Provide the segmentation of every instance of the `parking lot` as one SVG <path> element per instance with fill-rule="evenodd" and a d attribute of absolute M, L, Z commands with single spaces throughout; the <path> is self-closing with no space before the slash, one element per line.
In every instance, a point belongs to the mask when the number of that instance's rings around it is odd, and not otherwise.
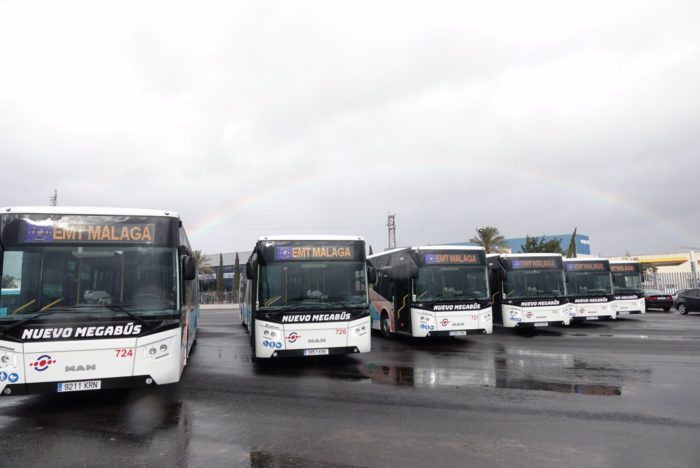
<path fill-rule="evenodd" d="M 235 309 L 202 310 L 198 343 L 180 385 L 159 389 L 0 398 L 0 467 L 49 466 L 243 466 L 266 467 L 311 466 L 591 466 L 697 467 L 700 462 L 700 315 L 657 312 L 610 321 L 521 333 L 497 328 L 493 334 L 435 341 L 389 340 L 373 336 L 371 353 L 333 359 L 322 358 L 252 364 L 248 337 Z"/>

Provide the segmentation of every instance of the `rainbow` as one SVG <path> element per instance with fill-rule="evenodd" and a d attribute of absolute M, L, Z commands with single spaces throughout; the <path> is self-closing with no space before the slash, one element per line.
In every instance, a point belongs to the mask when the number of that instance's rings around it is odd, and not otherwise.
<path fill-rule="evenodd" d="M 570 177 L 558 176 L 543 170 L 537 170 L 517 164 L 510 163 L 506 166 L 500 167 L 496 171 L 505 177 L 526 178 L 543 186 L 574 194 L 620 211 L 627 214 L 631 214 L 648 225 L 661 229 L 679 238 L 681 242 L 689 243 L 698 242 L 698 236 L 683 226 L 673 222 L 664 215 L 625 198 L 621 194 L 608 189 L 597 187 L 590 183 L 582 183 Z M 316 183 L 336 177 L 346 178 L 351 175 L 366 175 L 368 170 L 364 165 L 353 165 L 354 167 L 341 169 L 337 168 L 313 172 L 301 177 L 291 177 L 280 182 L 261 187 L 261 190 L 247 195 L 218 210 L 211 212 L 189 229 L 190 235 L 193 239 L 223 223 L 231 223 L 237 213 L 267 201 L 279 198 L 281 204 L 283 196 L 302 188 L 311 187 Z M 488 176 L 494 173 L 493 165 L 470 161 L 440 162 L 431 160 L 428 166 L 425 161 L 402 160 L 401 165 L 403 169 L 410 169 L 416 174 L 424 174 L 426 167 L 454 171 L 456 166 L 468 170 L 472 174 L 479 171 Z M 395 170 L 395 165 L 388 163 L 372 163 L 372 173 Z"/>

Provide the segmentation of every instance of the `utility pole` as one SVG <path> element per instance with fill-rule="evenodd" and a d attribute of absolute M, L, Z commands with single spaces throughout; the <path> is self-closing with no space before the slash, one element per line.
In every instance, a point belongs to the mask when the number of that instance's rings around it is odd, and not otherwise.
<path fill-rule="evenodd" d="M 50 206 L 57 206 L 57 191 L 55 188 L 53 194 L 50 198 Z"/>
<path fill-rule="evenodd" d="M 388 220 L 387 224 L 388 230 L 388 248 L 391 249 L 396 248 L 396 232 L 395 217 L 395 213 L 388 213 Z"/>

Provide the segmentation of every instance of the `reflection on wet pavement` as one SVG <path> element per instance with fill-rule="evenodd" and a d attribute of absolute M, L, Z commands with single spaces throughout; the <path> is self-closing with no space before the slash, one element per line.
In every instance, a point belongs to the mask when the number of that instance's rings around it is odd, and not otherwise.
<path fill-rule="evenodd" d="M 0 426 L 0 439 L 8 440 L 18 434 L 41 435 L 42 445 L 50 447 L 80 447 L 83 466 L 100 466 L 105 460 L 134 459 L 134 455 L 163 447 L 169 447 L 162 454 L 162 462 L 174 467 L 186 457 L 190 437 L 187 411 L 184 404 L 172 388 L 163 387 L 140 390 L 111 390 L 78 394 L 29 396 L 17 398 L 18 406 L 6 407 Z M 58 453 L 36 450 L 22 455 L 22 466 L 66 466 L 66 460 L 72 460 L 75 454 L 70 450 L 63 450 Z M 0 448 L 0 461 L 5 456 Z"/>
<path fill-rule="evenodd" d="M 350 465 L 325 461 L 315 460 L 290 454 L 276 454 L 262 450 L 253 450 L 250 454 L 250 468 L 291 468 L 304 467 L 313 468 L 317 467 L 340 468 L 354 468 L 354 465 Z"/>

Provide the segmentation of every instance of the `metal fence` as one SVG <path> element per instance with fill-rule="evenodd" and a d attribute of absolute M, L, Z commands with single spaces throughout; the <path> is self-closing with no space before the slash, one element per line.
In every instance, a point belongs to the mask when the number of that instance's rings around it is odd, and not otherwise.
<path fill-rule="evenodd" d="M 200 296 L 200 304 L 211 304 L 232 303 L 234 298 L 232 298 L 232 293 L 229 291 L 224 292 L 222 300 L 219 299 L 215 291 L 208 291 L 206 292 L 201 292 L 199 298 Z M 235 298 L 236 302 L 237 304 L 237 298 Z"/>
<path fill-rule="evenodd" d="M 644 289 L 658 289 L 668 294 L 673 294 L 679 290 L 693 288 L 697 287 L 700 276 L 693 278 L 693 274 L 688 272 L 680 273 L 649 273 L 645 274 Z"/>

